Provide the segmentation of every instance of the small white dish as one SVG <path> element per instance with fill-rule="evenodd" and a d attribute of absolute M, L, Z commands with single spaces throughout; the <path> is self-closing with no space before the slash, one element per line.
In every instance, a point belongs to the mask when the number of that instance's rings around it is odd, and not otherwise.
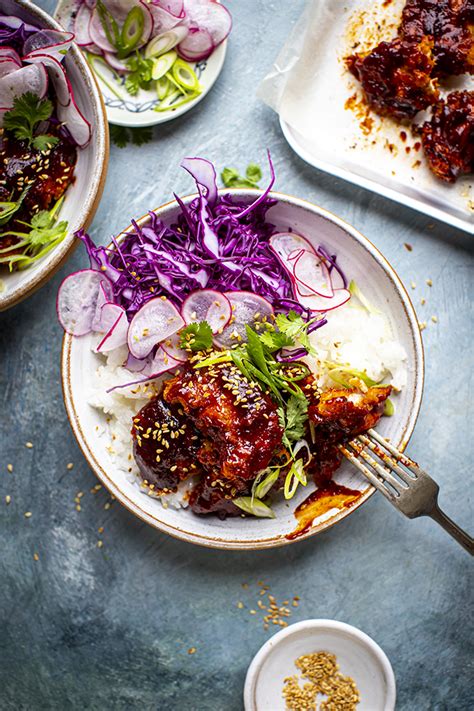
<path fill-rule="evenodd" d="M 154 111 L 159 102 L 155 90 L 140 90 L 137 96 L 132 96 L 126 91 L 123 78 L 119 80 L 113 72 L 101 67 L 106 83 L 94 73 L 101 91 L 106 110 L 108 121 L 112 124 L 129 127 L 147 127 L 167 122 L 182 115 L 190 110 L 205 97 L 212 87 L 220 74 L 224 63 L 228 40 L 224 40 L 207 59 L 194 63 L 190 63 L 194 70 L 202 88 L 202 92 L 195 99 L 175 108 L 160 112 Z M 75 0 L 60 0 L 55 13 L 55 17 L 65 29 L 72 30 L 73 14 L 76 8 Z"/>
<path fill-rule="evenodd" d="M 325 619 L 301 621 L 280 631 L 264 644 L 254 658 L 248 669 L 244 690 L 244 703 L 245 711 L 285 711 L 285 701 L 282 694 L 285 678 L 296 674 L 300 676 L 299 671 L 293 663 L 301 655 L 321 651 L 325 651 L 336 655 L 341 673 L 354 679 L 360 694 L 360 701 L 357 706 L 358 711 L 395 711 L 396 691 L 395 677 L 389 660 L 381 648 L 367 634 L 346 623 Z"/>

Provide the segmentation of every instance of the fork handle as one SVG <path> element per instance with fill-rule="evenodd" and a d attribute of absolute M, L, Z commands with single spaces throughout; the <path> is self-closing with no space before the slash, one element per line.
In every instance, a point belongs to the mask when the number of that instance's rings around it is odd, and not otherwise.
<path fill-rule="evenodd" d="M 453 521 L 436 505 L 428 515 L 435 521 L 465 549 L 469 554 L 474 555 L 474 539 L 471 537 Z"/>

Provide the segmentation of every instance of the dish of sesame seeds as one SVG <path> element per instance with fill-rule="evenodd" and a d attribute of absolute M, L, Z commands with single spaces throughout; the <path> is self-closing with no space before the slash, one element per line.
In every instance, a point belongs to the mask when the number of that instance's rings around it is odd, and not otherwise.
<path fill-rule="evenodd" d="M 409 381 L 408 354 L 387 317 L 367 296 L 333 246 L 306 229 L 295 230 L 289 220 L 271 219 L 281 209 L 279 195 L 271 192 L 275 178 L 270 160 L 271 182 L 265 191 L 218 190 L 214 166 L 202 158 L 189 158 L 182 164 L 195 180 L 198 196 L 176 201 L 171 221 L 154 211 L 113 240 L 109 247 L 96 246 L 84 231 L 76 234 L 87 250 L 91 267 L 66 277 L 58 292 L 58 316 L 71 345 L 87 344 L 96 366 L 89 378 L 88 405 L 106 417 L 96 428 L 97 443 L 120 468 L 128 483 L 156 505 L 198 519 L 251 521 L 277 520 L 282 507 L 294 509 L 316 488 L 324 490 L 341 464 L 338 444 L 397 414 L 399 401 Z M 337 500 L 348 509 L 367 489 L 352 472 L 353 489 L 338 481 Z M 305 514 L 304 534 L 314 523 Z"/>

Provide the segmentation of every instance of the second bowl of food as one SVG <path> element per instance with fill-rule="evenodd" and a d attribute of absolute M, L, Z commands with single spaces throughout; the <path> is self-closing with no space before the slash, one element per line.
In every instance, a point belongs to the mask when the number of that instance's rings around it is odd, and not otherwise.
<path fill-rule="evenodd" d="M 66 332 L 63 345 L 62 375 L 66 410 L 82 451 L 100 480 L 118 500 L 144 521 L 183 540 L 213 547 L 252 549 L 283 545 L 323 531 L 356 510 L 375 491 L 341 456 L 339 446 L 372 426 L 403 448 L 413 431 L 421 401 L 424 374 L 422 345 L 415 312 L 399 278 L 379 251 L 354 228 L 315 204 L 276 192 L 247 189 L 217 190 L 213 165 L 196 157 L 182 162 L 196 182 L 197 194 L 170 202 L 135 221 L 106 248 L 96 246 L 83 232 L 78 235 L 90 258 L 90 267 L 65 279 L 58 294 L 58 315 Z"/>

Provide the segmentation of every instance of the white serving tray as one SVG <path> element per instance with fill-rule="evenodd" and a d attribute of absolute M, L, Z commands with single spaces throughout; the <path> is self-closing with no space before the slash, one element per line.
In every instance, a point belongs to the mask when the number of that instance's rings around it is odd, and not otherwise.
<path fill-rule="evenodd" d="M 442 182 L 431 173 L 418 142 L 419 138 L 410 129 L 366 110 L 360 100 L 362 95 L 360 85 L 345 67 L 344 58 L 352 52 L 356 42 L 359 51 L 375 46 L 379 41 L 395 36 L 404 0 L 393 0 L 389 6 L 384 6 L 383 0 L 354 0 L 349 4 L 343 0 L 311 0 L 259 90 L 259 95 L 278 112 L 284 136 L 295 152 L 310 165 L 380 194 L 468 232 L 474 233 L 474 176 L 464 176 L 453 185 Z M 471 77 L 464 76 L 451 79 L 441 87 L 442 94 L 457 89 L 472 88 L 474 83 Z M 352 108 L 348 108 L 349 97 L 354 97 Z"/>

